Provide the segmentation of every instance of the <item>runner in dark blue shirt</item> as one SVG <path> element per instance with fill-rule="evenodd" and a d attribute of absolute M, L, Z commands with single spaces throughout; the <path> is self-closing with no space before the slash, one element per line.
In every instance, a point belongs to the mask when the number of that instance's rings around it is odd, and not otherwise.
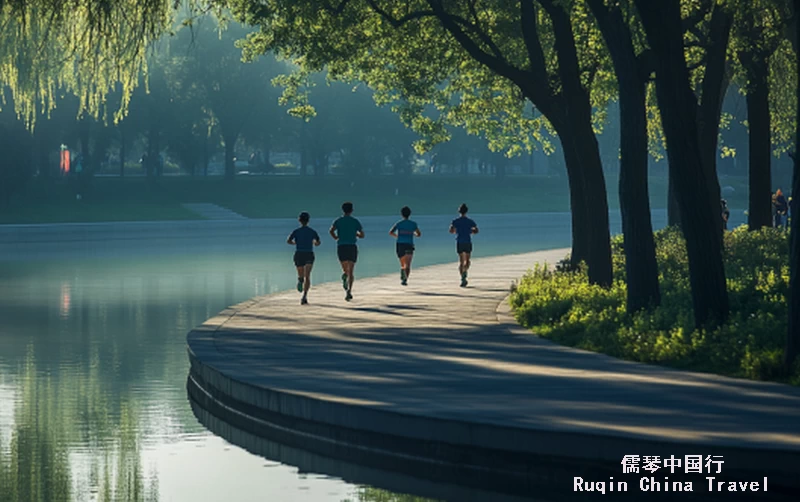
<path fill-rule="evenodd" d="M 287 239 L 287 243 L 291 245 L 296 245 L 296 251 L 294 255 L 294 263 L 296 267 L 298 275 L 297 290 L 303 293 L 300 304 L 304 305 L 308 303 L 307 297 L 311 284 L 310 276 L 315 258 L 313 246 L 322 244 L 318 232 L 307 226 L 310 218 L 309 212 L 301 212 L 298 219 L 301 226 L 294 230 Z"/>
<path fill-rule="evenodd" d="M 467 278 L 468 270 L 471 264 L 470 259 L 472 251 L 472 245 L 471 236 L 479 232 L 478 228 L 475 222 L 466 216 L 468 209 L 467 204 L 461 204 L 458 210 L 460 216 L 452 221 L 449 231 L 452 234 L 456 234 L 456 248 L 459 259 L 459 272 L 461 276 L 461 287 L 466 287 L 468 283 Z"/>

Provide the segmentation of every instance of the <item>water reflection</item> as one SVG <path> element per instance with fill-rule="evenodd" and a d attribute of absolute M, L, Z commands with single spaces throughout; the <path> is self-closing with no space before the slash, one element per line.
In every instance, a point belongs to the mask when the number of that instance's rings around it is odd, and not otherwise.
<path fill-rule="evenodd" d="M 137 425 L 140 419 L 138 402 L 129 396 L 120 396 L 118 414 L 108 413 L 108 404 L 103 398 L 91 365 L 84 371 L 73 371 L 69 380 L 38 372 L 33 347 L 29 346 L 27 354 L 17 374 L 16 397 L 13 402 L 3 401 L 13 406 L 13 421 L 8 447 L 0 442 L 0 501 L 48 501 L 97 500 L 158 501 L 158 485 L 156 476 L 145 477 L 141 466 L 140 441 Z M 70 445 L 84 443 L 83 451 L 75 451 Z"/>
<path fill-rule="evenodd" d="M 535 502 L 529 498 L 521 498 L 494 492 L 490 493 L 465 485 L 434 482 L 400 473 L 383 470 L 374 467 L 333 459 L 271 441 L 238 428 L 218 418 L 190 399 L 192 408 L 198 420 L 211 431 L 248 451 L 272 461 L 297 466 L 301 472 L 317 473 L 344 479 L 354 483 L 388 487 L 389 490 L 367 486 L 360 486 L 354 498 L 343 499 L 347 501 L 380 502 L 425 502 L 444 499 L 464 501 L 523 502 L 521 501 Z M 405 491 L 425 494 L 435 498 L 427 498 L 408 494 L 394 493 Z"/>

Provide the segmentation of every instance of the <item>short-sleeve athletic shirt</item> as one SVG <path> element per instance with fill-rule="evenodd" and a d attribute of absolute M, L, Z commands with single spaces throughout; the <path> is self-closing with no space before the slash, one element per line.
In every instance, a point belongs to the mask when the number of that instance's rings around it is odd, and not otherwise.
<path fill-rule="evenodd" d="M 452 221 L 451 225 L 456 229 L 456 241 L 459 243 L 471 243 L 472 228 L 477 226 L 473 220 L 467 217 L 458 217 Z"/>
<path fill-rule="evenodd" d="M 411 220 L 403 219 L 394 224 L 390 231 L 391 232 L 397 231 L 397 243 L 414 244 L 414 234 L 418 227 L 417 223 Z"/>
<path fill-rule="evenodd" d="M 296 229 L 291 233 L 290 238 L 295 240 L 296 246 L 296 250 L 299 252 L 313 252 L 313 242 L 320 239 L 318 233 L 310 227 L 304 226 Z"/>
<path fill-rule="evenodd" d="M 346 245 L 355 245 L 357 240 L 357 232 L 362 230 L 362 226 L 359 220 L 348 215 L 349 216 L 343 216 L 335 220 L 332 226 L 337 231 L 338 239 L 337 243 L 339 246 Z"/>

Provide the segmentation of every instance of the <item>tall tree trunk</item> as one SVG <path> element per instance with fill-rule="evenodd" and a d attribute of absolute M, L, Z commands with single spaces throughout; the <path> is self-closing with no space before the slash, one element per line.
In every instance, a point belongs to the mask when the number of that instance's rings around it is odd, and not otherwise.
<path fill-rule="evenodd" d="M 610 286 L 613 277 L 611 258 L 606 187 L 597 141 L 592 126 L 592 110 L 589 93 L 584 86 L 582 67 L 579 61 L 570 14 L 562 3 L 554 0 L 520 1 L 520 29 L 529 60 L 524 72 L 485 52 L 454 18 L 446 12 L 445 2 L 429 2 L 430 7 L 444 27 L 475 60 L 516 83 L 522 92 L 551 123 L 558 132 L 563 147 L 568 171 L 572 212 L 573 260 L 584 258 L 587 263 L 590 283 Z M 548 83 L 554 77 L 549 72 L 539 34 L 537 5 L 541 6 L 550 18 L 554 36 L 554 47 L 558 62 L 559 91 L 555 91 Z"/>
<path fill-rule="evenodd" d="M 119 164 L 119 172 L 120 178 L 124 178 L 125 174 L 126 146 L 126 135 L 123 127 L 119 127 L 120 137 L 120 141 Z"/>
<path fill-rule="evenodd" d="M 54 171 L 49 161 L 49 154 L 51 153 L 48 147 L 50 136 L 45 128 L 40 125 L 33 130 L 33 137 L 35 146 L 34 151 L 35 158 L 34 159 L 35 171 L 39 171 L 39 175 L 47 179 L 53 177 Z"/>
<path fill-rule="evenodd" d="M 789 310 L 787 341 L 785 356 L 785 363 L 788 371 L 800 352 L 800 216 L 798 212 L 800 208 L 800 164 L 795 153 L 793 172 L 790 237 L 789 261 L 790 265 L 790 282 L 788 298 Z M 798 106 L 797 118 L 800 120 L 800 100 Z M 797 135 L 800 136 L 800 121 L 798 128 Z M 798 99 L 800 99 L 800 87 L 798 87 Z M 800 145 L 800 141 L 796 143 L 796 148 Z M 800 69 L 800 60 L 797 65 Z"/>
<path fill-rule="evenodd" d="M 203 140 L 203 176 L 206 177 L 208 176 L 209 159 L 210 155 L 209 148 L 209 138 L 207 134 Z"/>
<path fill-rule="evenodd" d="M 504 157 L 499 159 L 498 159 L 496 164 L 495 175 L 496 179 L 501 179 L 505 178 L 506 173 L 507 169 L 508 159 Z"/>
<path fill-rule="evenodd" d="M 706 62 L 701 87 L 701 93 L 698 111 L 698 126 L 700 137 L 700 145 L 701 161 L 706 177 L 711 199 L 716 201 L 718 210 L 714 213 L 718 222 L 717 228 L 722 232 L 723 227 L 721 210 L 719 210 L 721 195 L 719 181 L 716 167 L 720 121 L 724 96 L 729 83 L 729 78 L 726 71 L 727 51 L 731 28 L 733 23 L 733 15 L 731 9 L 720 3 L 715 3 L 709 24 L 709 32 L 708 36 L 710 45 L 706 51 Z"/>
<path fill-rule="evenodd" d="M 743 58 L 743 63 L 747 60 L 748 84 L 746 98 L 749 135 L 749 192 L 748 225 L 750 230 L 755 230 L 772 225 L 771 206 L 771 122 L 769 106 L 768 59 L 750 56 Z"/>
<path fill-rule="evenodd" d="M 785 366 L 788 373 L 800 351 L 800 216 L 797 211 L 800 207 L 800 160 L 798 156 L 800 152 L 800 52 L 796 52 L 797 87 L 796 92 L 797 98 L 795 144 L 792 197 L 790 241 L 789 261 L 790 265 L 790 282 L 788 302 L 788 319 L 787 342 L 785 353 Z M 800 39 L 800 22 L 796 22 L 794 26 L 795 30 L 795 39 Z M 800 13 L 800 0 L 793 0 L 794 13 Z"/>
<path fill-rule="evenodd" d="M 676 195 L 681 214 L 681 221 L 687 247 L 695 324 L 699 327 L 709 322 L 722 322 L 727 319 L 729 307 L 722 253 L 721 215 L 719 198 L 714 198 L 700 150 L 697 120 L 698 114 L 696 97 L 690 85 L 684 52 L 679 0 L 635 0 L 648 40 L 656 55 L 656 89 L 667 145 L 670 174 L 675 180 Z"/>
<path fill-rule="evenodd" d="M 646 96 L 644 73 L 640 68 L 628 27 L 618 7 L 607 8 L 602 0 L 589 0 L 589 5 L 597 20 L 611 54 L 619 84 L 620 114 L 621 121 L 619 191 L 626 264 L 627 300 L 626 305 L 629 313 L 660 304 L 660 294 L 656 256 L 649 201 L 647 176 L 648 166 Z"/>
<path fill-rule="evenodd" d="M 160 132 L 157 126 L 153 125 L 150 128 L 148 137 L 147 158 L 145 167 L 146 171 L 146 175 L 148 179 L 154 179 L 156 172 L 156 167 L 158 160 L 158 156 L 160 152 Z"/>
<path fill-rule="evenodd" d="M 305 120 L 301 123 L 300 138 L 300 175 L 304 177 L 307 173 L 306 169 L 307 153 L 307 143 L 306 124 Z"/>
<path fill-rule="evenodd" d="M 90 170 L 91 163 L 90 140 L 90 123 L 88 118 L 84 118 L 80 120 L 79 135 L 80 148 L 82 159 L 82 168 L 83 172 L 80 177 L 84 177 Z"/>
<path fill-rule="evenodd" d="M 613 275 L 611 256 L 608 211 L 606 187 L 596 138 L 591 128 L 591 123 L 587 121 L 582 127 L 575 123 L 558 133 L 564 152 L 569 184 L 572 225 L 572 249 L 571 260 L 574 265 L 584 260 L 587 264 L 590 283 L 608 286 L 612 283 Z"/>
<path fill-rule="evenodd" d="M 236 171 L 234 158 L 235 156 L 235 144 L 238 138 L 238 134 L 233 133 L 229 133 L 223 136 L 225 150 L 224 173 L 225 180 L 232 181 L 235 177 Z"/>
<path fill-rule="evenodd" d="M 671 171 L 668 174 L 667 201 L 667 222 L 668 226 L 672 226 L 680 228 L 681 224 L 681 218 L 680 209 L 677 201 L 676 188 L 676 183 Z"/>

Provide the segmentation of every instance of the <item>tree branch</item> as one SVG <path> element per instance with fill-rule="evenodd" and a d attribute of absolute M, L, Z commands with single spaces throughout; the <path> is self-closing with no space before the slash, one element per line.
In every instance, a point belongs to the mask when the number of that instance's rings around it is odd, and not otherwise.
<path fill-rule="evenodd" d="M 376 1 L 372 0 L 368 0 L 368 3 L 373 10 L 388 22 L 395 28 L 399 28 L 408 22 L 417 19 L 421 19 L 427 17 L 434 17 L 436 14 L 431 10 L 413 11 L 399 18 L 396 18 L 378 5 Z"/>
<path fill-rule="evenodd" d="M 530 70 L 533 77 L 532 81 L 532 85 L 538 88 L 534 91 L 545 96 L 551 93 L 549 86 L 549 81 L 544 54 L 539 37 L 534 0 L 521 0 L 521 24 L 523 39 L 525 43 L 530 65 Z"/>
<path fill-rule="evenodd" d="M 561 78 L 562 84 L 567 92 L 585 92 L 581 84 L 580 69 L 572 26 L 567 11 L 552 0 L 538 0 L 552 20 L 555 39 L 556 54 L 558 59 L 558 71 Z"/>
<path fill-rule="evenodd" d="M 324 4 L 325 9 L 337 15 L 342 13 L 346 7 L 350 0 L 342 0 L 334 7 L 330 2 L 326 0 Z"/>
<path fill-rule="evenodd" d="M 428 0 L 429 5 L 447 32 L 449 32 L 468 54 L 474 59 L 496 73 L 510 80 L 518 85 L 525 81 L 525 73 L 507 62 L 498 51 L 493 50 L 494 54 L 489 54 L 478 45 L 462 28 L 462 23 L 445 11 L 444 7 L 441 0 Z"/>

